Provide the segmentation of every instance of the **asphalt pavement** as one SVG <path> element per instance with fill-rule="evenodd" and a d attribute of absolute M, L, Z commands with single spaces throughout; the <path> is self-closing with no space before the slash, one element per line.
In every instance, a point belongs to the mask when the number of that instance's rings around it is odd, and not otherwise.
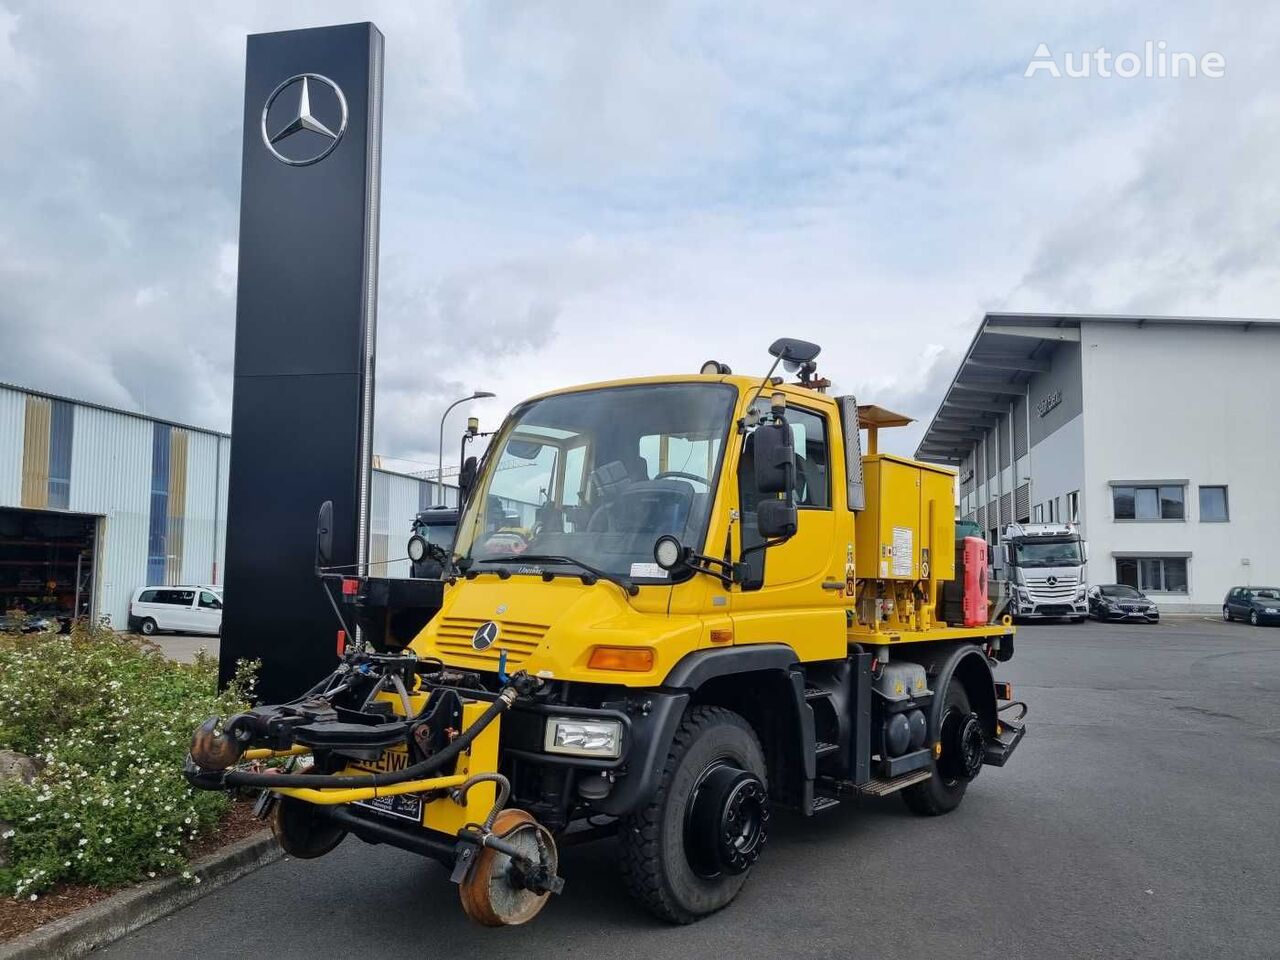
<path fill-rule="evenodd" d="M 542 957 L 637 958 L 689 957 L 1060 958 L 1280 958 L 1280 629 L 1187 619 L 1148 625 L 1027 626 L 1019 630 L 1016 657 L 998 672 L 1030 706 L 1029 733 L 1007 768 L 983 770 L 957 812 L 933 820 L 911 816 L 897 798 L 843 805 L 812 819 L 775 816 L 769 846 L 740 897 L 723 912 L 685 928 L 654 921 L 628 899 L 616 875 L 611 840 L 561 851 L 566 890 L 529 926 L 491 930 L 467 922 L 442 868 L 409 854 L 349 839 L 324 860 L 278 862 L 98 952 L 102 958 L 361 958 L 482 956 L 488 959 Z"/>

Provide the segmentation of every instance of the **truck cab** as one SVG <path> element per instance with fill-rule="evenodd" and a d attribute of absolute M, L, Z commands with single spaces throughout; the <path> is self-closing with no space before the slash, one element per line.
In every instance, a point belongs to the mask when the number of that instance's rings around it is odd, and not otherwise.
<path fill-rule="evenodd" d="M 1088 558 L 1087 544 L 1074 522 L 1035 524 L 1009 524 L 1004 531 L 1002 551 L 1011 600 L 1010 609 L 1015 617 L 1028 619 L 1067 618 L 1074 622 L 1082 622 L 1088 614 L 1086 563 Z"/>

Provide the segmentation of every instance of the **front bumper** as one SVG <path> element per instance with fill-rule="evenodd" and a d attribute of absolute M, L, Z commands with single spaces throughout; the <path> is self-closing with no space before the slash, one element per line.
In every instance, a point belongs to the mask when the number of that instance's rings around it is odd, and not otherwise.
<path fill-rule="evenodd" d="M 1019 619 L 1055 619 L 1086 616 L 1088 612 L 1087 602 L 1083 600 L 1077 601 L 1045 600 L 1028 599 L 1015 596 L 1010 606 L 1010 612 Z"/>
<path fill-rule="evenodd" d="M 1158 623 L 1160 618 L 1158 609 L 1153 608 L 1149 611 L 1137 610 L 1099 610 L 1097 615 L 1099 619 L 1111 622 L 1137 622 Z"/>

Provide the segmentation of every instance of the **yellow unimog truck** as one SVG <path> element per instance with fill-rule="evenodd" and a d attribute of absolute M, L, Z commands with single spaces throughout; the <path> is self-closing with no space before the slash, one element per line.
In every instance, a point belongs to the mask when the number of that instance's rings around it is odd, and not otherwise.
<path fill-rule="evenodd" d="M 815 815 L 851 797 L 899 794 L 914 813 L 937 816 L 955 808 L 985 764 L 1002 766 L 1022 738 L 1024 709 L 991 671 L 1013 654 L 1013 626 L 986 622 L 985 574 L 957 579 L 952 470 L 877 452 L 877 433 L 908 418 L 824 392 L 813 344 L 784 338 L 771 346 L 774 364 L 762 381 L 710 360 L 699 373 L 597 384 L 554 391 L 517 405 L 499 431 L 468 489 L 440 610 L 405 648 L 389 637 L 367 636 L 344 651 L 336 671 L 298 700 L 206 722 L 194 735 L 186 772 L 193 786 L 210 789 L 262 787 L 264 809 L 283 848 L 295 857 L 320 857 L 349 834 L 437 858 L 450 868 L 468 916 L 489 925 L 525 922 L 561 889 L 556 845 L 615 833 L 623 883 L 636 899 L 661 919 L 688 923 L 730 904 L 765 849 L 772 810 Z M 322 509 L 316 563 L 342 619 L 340 599 L 359 596 L 361 579 L 324 571 L 330 516 Z M 781 361 L 797 382 L 772 375 Z"/>

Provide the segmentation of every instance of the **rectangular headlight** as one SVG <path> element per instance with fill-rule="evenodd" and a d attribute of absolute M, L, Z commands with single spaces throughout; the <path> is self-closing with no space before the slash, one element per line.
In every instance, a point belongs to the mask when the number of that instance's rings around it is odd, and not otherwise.
<path fill-rule="evenodd" d="M 617 758 L 621 755 L 622 723 L 615 720 L 583 720 L 572 718 L 548 718 L 543 746 L 546 752 L 577 756 L 604 758 Z"/>

